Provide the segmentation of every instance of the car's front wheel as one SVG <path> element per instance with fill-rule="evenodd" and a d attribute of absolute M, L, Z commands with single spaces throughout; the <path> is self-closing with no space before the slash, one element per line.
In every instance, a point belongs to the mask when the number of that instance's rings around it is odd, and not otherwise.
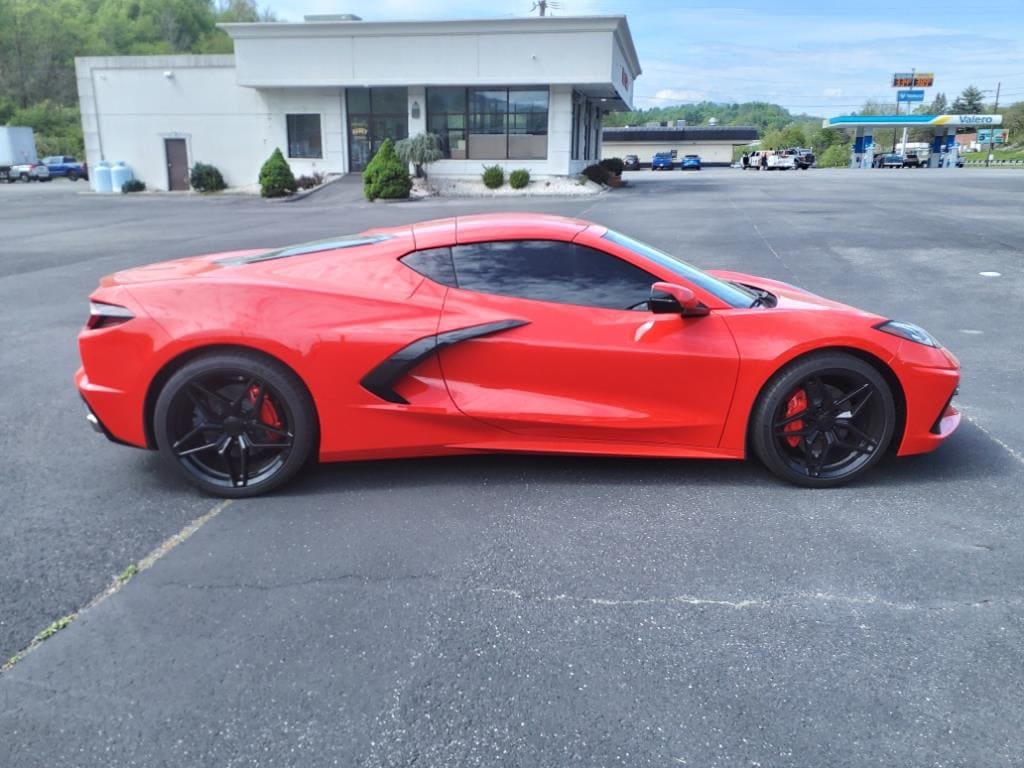
<path fill-rule="evenodd" d="M 77 172 L 73 170 L 69 170 L 67 174 L 68 181 L 76 182 L 79 177 Z"/>
<path fill-rule="evenodd" d="M 751 423 L 751 440 L 755 453 L 772 472 L 786 480 L 807 487 L 830 487 L 845 484 L 866 472 L 880 460 L 893 436 L 896 420 L 894 397 L 885 379 L 874 367 L 859 358 L 843 353 L 821 353 L 802 359 L 782 370 L 766 387 L 755 406 Z"/>
<path fill-rule="evenodd" d="M 290 370 L 274 360 L 252 352 L 214 353 L 190 360 L 170 377 L 159 394 L 154 413 L 154 432 L 160 453 L 190 482 L 208 493 L 231 498 L 253 496 L 272 490 L 289 480 L 306 462 L 316 447 L 317 421 L 314 406 L 304 386 Z"/>

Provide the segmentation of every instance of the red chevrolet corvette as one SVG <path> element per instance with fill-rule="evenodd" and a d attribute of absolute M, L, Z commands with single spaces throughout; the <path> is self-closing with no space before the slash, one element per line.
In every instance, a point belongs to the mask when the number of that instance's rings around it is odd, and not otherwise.
<path fill-rule="evenodd" d="M 157 450 L 190 481 L 209 493 L 232 497 L 255 495 L 279 486 L 310 460 L 333 461 L 502 451 L 739 459 L 752 452 L 780 477 L 811 488 L 844 484 L 868 470 L 888 449 L 903 456 L 933 450 L 955 430 L 961 417 L 951 403 L 959 382 L 959 363 L 924 330 L 831 301 L 778 281 L 723 271 L 706 272 L 630 237 L 591 222 L 534 214 L 498 214 L 442 219 L 281 249 L 232 252 L 161 263 L 106 276 L 91 297 L 91 318 L 79 338 L 83 366 L 75 377 L 93 427 L 117 442 Z"/>

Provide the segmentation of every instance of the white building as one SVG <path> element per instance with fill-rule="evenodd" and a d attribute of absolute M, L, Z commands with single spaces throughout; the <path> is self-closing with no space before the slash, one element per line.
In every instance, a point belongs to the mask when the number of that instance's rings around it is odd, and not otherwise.
<path fill-rule="evenodd" d="M 650 167 L 654 154 L 671 151 L 680 159 L 687 154 L 698 154 L 704 166 L 729 166 L 733 161 L 734 147 L 746 145 L 758 138 L 758 128 L 750 126 L 717 126 L 656 125 L 631 127 L 608 127 L 603 130 L 602 157 L 623 157 L 631 154 L 637 156 L 642 167 Z"/>
<path fill-rule="evenodd" d="M 234 41 L 235 55 L 77 57 L 76 70 L 88 164 L 123 161 L 152 189 L 187 189 L 188 170 L 196 161 L 216 165 L 231 187 L 256 184 L 260 167 L 275 148 L 280 148 L 296 174 L 360 171 L 385 138 L 400 139 L 427 131 L 440 135 L 447 157 L 429 167 L 432 174 L 479 175 L 485 163 L 529 170 L 532 175 L 571 175 L 601 157 L 601 117 L 610 110 L 631 109 L 634 81 L 642 73 L 625 16 L 600 16 L 418 22 L 374 22 L 309 16 L 305 23 L 250 23 L 221 25 Z"/>

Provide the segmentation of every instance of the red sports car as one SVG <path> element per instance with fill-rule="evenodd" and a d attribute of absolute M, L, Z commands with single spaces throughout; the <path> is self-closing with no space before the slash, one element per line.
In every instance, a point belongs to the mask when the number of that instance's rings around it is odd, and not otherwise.
<path fill-rule="evenodd" d="M 819 487 L 842 484 L 864 473 L 888 450 L 904 455 L 932 451 L 956 429 L 961 417 L 951 403 L 959 382 L 959 362 L 924 330 L 831 301 L 779 281 L 722 271 L 706 272 L 626 235 L 586 221 L 533 214 L 499 214 L 451 218 L 365 232 L 295 247 L 222 253 L 131 269 L 106 278 L 92 295 L 90 320 L 78 339 L 83 363 L 75 378 L 94 427 L 119 443 L 158 450 L 190 481 L 209 493 L 232 497 L 255 495 L 279 486 L 308 462 L 508 451 L 580 454 L 741 459 L 753 451 L 775 474 L 800 485 Z"/>

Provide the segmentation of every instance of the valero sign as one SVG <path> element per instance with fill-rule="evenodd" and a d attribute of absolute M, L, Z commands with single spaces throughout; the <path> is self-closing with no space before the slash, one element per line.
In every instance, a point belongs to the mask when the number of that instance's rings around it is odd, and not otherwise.
<path fill-rule="evenodd" d="M 928 88 L 933 87 L 934 79 L 934 73 L 895 73 L 893 76 L 892 87 L 899 88 Z"/>

